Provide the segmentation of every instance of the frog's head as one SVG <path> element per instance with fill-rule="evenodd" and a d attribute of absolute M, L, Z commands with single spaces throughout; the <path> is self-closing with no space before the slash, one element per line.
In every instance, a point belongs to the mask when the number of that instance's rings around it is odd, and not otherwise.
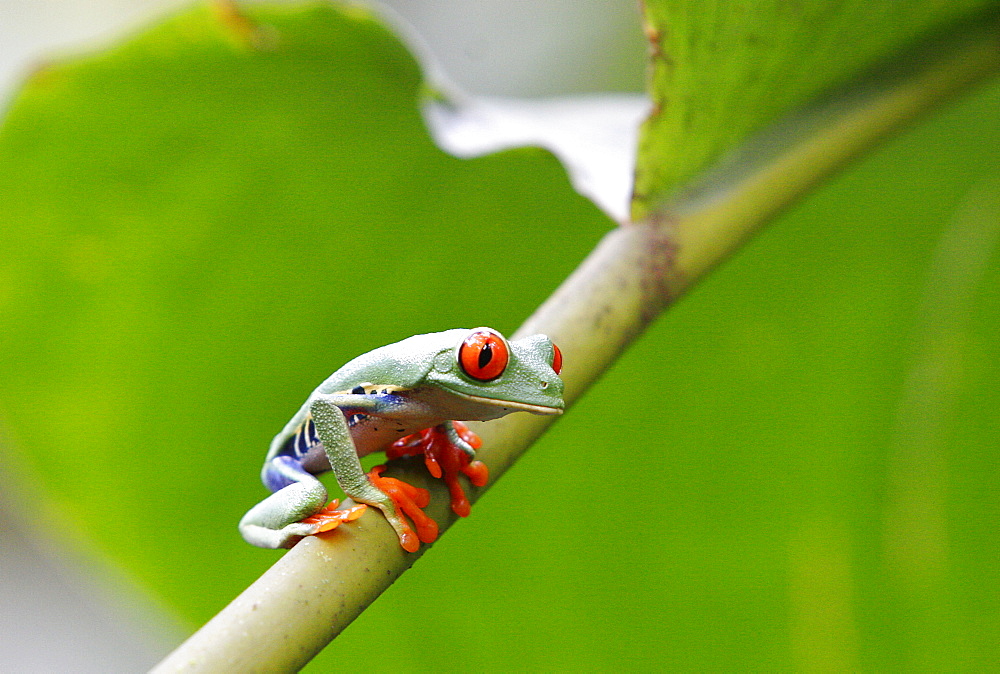
<path fill-rule="evenodd" d="M 562 363 L 561 353 L 547 336 L 539 334 L 512 341 L 507 340 L 498 332 L 486 326 L 466 331 L 448 331 L 458 334 L 459 338 L 453 348 L 439 352 L 427 376 L 429 381 L 462 398 L 483 404 L 547 415 L 561 414 L 564 408 L 563 383 L 559 376 Z"/>

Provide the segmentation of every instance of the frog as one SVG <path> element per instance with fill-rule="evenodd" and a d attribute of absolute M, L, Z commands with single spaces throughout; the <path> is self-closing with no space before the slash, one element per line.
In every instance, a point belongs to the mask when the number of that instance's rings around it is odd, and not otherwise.
<path fill-rule="evenodd" d="M 386 452 L 388 459 L 422 454 L 431 476 L 447 481 L 453 512 L 466 517 L 471 509 L 458 476 L 464 474 L 474 486 L 485 486 L 489 481 L 488 468 L 475 458 L 482 441 L 461 422 L 494 420 L 519 411 L 540 415 L 560 415 L 564 410 L 561 352 L 548 336 L 540 334 L 509 340 L 491 327 L 477 327 L 415 335 L 365 353 L 342 366 L 316 388 L 270 444 L 260 478 L 272 493 L 247 511 L 238 526 L 245 541 L 262 548 L 290 548 L 305 537 L 329 531 L 361 517 L 369 506 L 379 510 L 394 530 L 404 551 L 413 552 L 437 539 L 438 524 L 423 512 L 430 500 L 429 491 L 383 474 L 384 464 L 365 472 L 359 459 L 376 452 Z M 327 505 L 328 491 L 317 476 L 331 470 L 341 488 L 354 504 L 343 508 L 335 498 Z"/>

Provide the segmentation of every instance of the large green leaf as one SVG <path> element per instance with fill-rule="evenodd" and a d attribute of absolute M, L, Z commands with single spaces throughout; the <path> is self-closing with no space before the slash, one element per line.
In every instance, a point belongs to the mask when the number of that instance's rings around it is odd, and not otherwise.
<path fill-rule="evenodd" d="M 182 15 L 102 55 L 49 67 L 33 76 L 9 112 L 0 140 L 0 247 L 5 253 L 0 275 L 0 403 L 12 452 L 35 472 L 50 503 L 45 512 L 55 532 L 77 531 L 127 568 L 192 623 L 207 619 L 277 556 L 248 546 L 234 530 L 241 513 L 266 494 L 257 477 L 267 442 L 319 381 L 354 355 L 418 332 L 488 323 L 508 332 L 544 298 L 610 224 L 595 208 L 573 192 L 559 164 L 547 153 L 526 149 L 476 161 L 459 161 L 436 149 L 423 127 L 417 102 L 421 81 L 417 66 L 393 36 L 367 14 L 319 5 L 254 11 L 269 46 L 252 50 L 205 9 Z"/>
<path fill-rule="evenodd" d="M 741 2 L 690 0 L 648 0 L 644 3 L 652 56 L 650 91 L 655 109 L 643 129 L 635 184 L 636 216 L 641 217 L 650 207 L 753 134 L 841 85 L 846 84 L 895 53 L 957 21 L 967 20 L 981 10 L 1000 6 L 995 0 L 908 0 L 900 2 L 871 2 L 863 0 L 830 3 L 826 0 Z"/>

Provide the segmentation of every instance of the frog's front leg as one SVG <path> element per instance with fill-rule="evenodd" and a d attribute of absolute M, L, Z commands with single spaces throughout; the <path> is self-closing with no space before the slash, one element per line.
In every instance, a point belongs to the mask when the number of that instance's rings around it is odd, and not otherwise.
<path fill-rule="evenodd" d="M 430 501 L 428 492 L 391 478 L 382 478 L 376 472 L 369 476 L 364 473 L 345 417 L 355 410 L 376 416 L 391 416 L 393 404 L 362 395 L 348 394 L 317 395 L 310 405 L 310 411 L 318 436 L 324 447 L 333 472 L 343 491 L 355 501 L 378 508 L 396 532 L 402 547 L 409 552 L 417 551 L 421 542 L 430 543 L 437 538 L 437 524 L 420 510 Z M 404 517 L 404 513 L 412 518 L 418 529 L 416 534 Z M 385 490 L 375 485 L 376 480 Z"/>
<path fill-rule="evenodd" d="M 426 467 L 434 478 L 443 478 L 449 489 L 452 510 L 461 517 L 467 517 L 472 511 L 464 490 L 458 479 L 460 473 L 466 475 L 474 486 L 481 487 L 488 483 L 489 473 L 485 464 L 475 460 L 476 451 L 482 444 L 482 440 L 464 424 L 457 421 L 446 421 L 439 425 L 402 438 L 392 444 L 386 453 L 388 459 L 423 454 Z"/>
<path fill-rule="evenodd" d="M 270 460 L 264 470 L 270 484 L 274 484 L 277 491 L 250 509 L 241 520 L 239 526 L 240 531 L 246 541 L 259 547 L 272 548 L 290 547 L 302 537 L 333 528 L 343 521 L 349 521 L 361 515 L 364 507 L 342 511 L 322 512 L 327 498 L 327 491 L 320 481 L 303 469 L 299 460 L 288 455 L 279 455 Z M 331 508 L 336 508 L 336 501 L 331 504 Z"/>

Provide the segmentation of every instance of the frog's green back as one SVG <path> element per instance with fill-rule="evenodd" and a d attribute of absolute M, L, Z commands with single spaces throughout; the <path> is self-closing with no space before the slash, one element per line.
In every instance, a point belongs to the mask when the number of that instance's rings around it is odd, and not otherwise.
<path fill-rule="evenodd" d="M 415 335 L 395 343 L 380 347 L 359 356 L 345 364 L 322 383 L 316 392 L 323 393 L 346 392 L 361 383 L 384 384 L 407 389 L 423 383 L 438 354 L 455 348 L 464 335 L 468 333 L 468 329 L 459 328 L 440 332 Z"/>

